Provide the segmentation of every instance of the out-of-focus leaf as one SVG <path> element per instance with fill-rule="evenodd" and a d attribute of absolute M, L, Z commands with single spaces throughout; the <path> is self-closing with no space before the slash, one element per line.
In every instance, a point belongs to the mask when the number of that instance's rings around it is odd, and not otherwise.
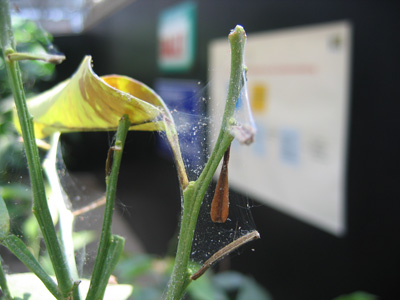
<path fill-rule="evenodd" d="M 10 225 L 10 221 L 8 211 L 4 201 L 1 195 L 0 196 L 0 241 L 4 239 L 9 233 Z"/>
<path fill-rule="evenodd" d="M 96 231 L 92 230 L 93 231 L 87 230 L 84 231 L 74 232 L 73 231 L 74 250 L 78 250 L 84 247 L 92 242 L 96 239 Z"/>
<path fill-rule="evenodd" d="M 20 273 L 20 274 L 7 275 L 7 281 L 10 289 L 12 293 L 15 298 L 19 297 L 22 299 L 28 299 L 26 298 L 29 294 L 29 300 L 53 300 L 54 297 L 33 273 Z M 123 284 L 118 284 L 112 285 L 108 285 L 104 296 L 104 300 L 123 300 L 128 298 L 132 292 L 133 288 L 131 285 Z M 80 293 L 82 296 L 83 300 L 89 286 L 89 280 L 83 279 L 80 284 Z"/>
<path fill-rule="evenodd" d="M 152 256 L 145 254 L 135 254 L 125 258 L 122 257 L 116 267 L 115 271 L 118 275 L 119 278 L 126 279 L 126 281 L 132 281 L 138 277 L 150 272 L 152 269 L 154 259 Z"/>
<path fill-rule="evenodd" d="M 335 298 L 334 300 L 373 300 L 377 299 L 377 296 L 361 291 L 359 291 L 349 294 L 340 296 Z"/>
<path fill-rule="evenodd" d="M 23 242 L 20 238 L 16 236 L 11 234 L 1 241 L 2 245 L 4 245 L 9 250 L 30 270 L 35 274 L 51 293 L 58 299 L 59 296 L 61 296 L 60 291 L 57 286 L 56 281 L 52 278 L 49 275 L 43 268 Z"/>
<path fill-rule="evenodd" d="M 163 299 L 163 290 L 159 288 L 155 287 L 149 287 L 143 288 L 139 286 L 136 289 L 136 285 L 133 293 L 131 299 L 138 300 L 148 300 Z"/>
<path fill-rule="evenodd" d="M 18 54 L 19 53 L 27 52 L 33 54 L 43 53 L 56 54 L 57 52 L 52 43 L 52 36 L 41 28 L 33 21 L 23 19 L 13 14 L 12 19 L 12 25 Z M 36 90 L 35 86 L 37 82 L 50 80 L 56 68 L 53 64 L 46 64 L 42 62 L 34 61 L 22 61 L 20 64 L 22 79 L 24 83 L 25 93 L 28 94 Z M 0 103 L 11 93 L 2 55 L 0 55 Z"/>
<path fill-rule="evenodd" d="M 30 113 L 34 118 L 35 137 L 41 139 L 55 132 L 98 131 L 105 131 L 116 130 L 120 119 L 124 114 L 128 115 L 131 123 L 130 130 L 151 131 L 165 131 L 176 159 L 181 184 L 184 189 L 187 185 L 187 178 L 180 151 L 177 133 L 172 117 L 165 104 L 162 100 L 154 91 L 144 84 L 129 77 L 114 75 L 100 77 L 93 72 L 91 65 L 91 56 L 86 56 L 75 74 L 69 79 L 59 84 L 53 88 L 29 100 L 28 104 Z M 20 130 L 18 120 L 15 116 L 16 128 Z"/>
<path fill-rule="evenodd" d="M 222 289 L 218 289 L 217 287 L 213 285 L 208 275 L 204 275 L 199 278 L 191 283 L 188 288 L 187 291 L 191 298 L 191 299 L 196 300 L 206 300 L 210 299 L 221 300 L 227 300 L 229 299 Z"/>
<path fill-rule="evenodd" d="M 237 300 L 245 300 L 249 299 L 256 300 L 271 300 L 272 298 L 266 290 L 253 279 L 238 272 L 231 271 L 227 271 L 216 275 L 212 278 L 214 285 L 220 289 L 224 290 L 229 293 L 237 291 Z"/>
<path fill-rule="evenodd" d="M 257 283 L 256 283 L 254 279 L 250 278 L 246 278 L 243 285 L 242 286 L 238 291 L 237 300 L 246 300 L 250 299 L 255 300 L 272 300 L 272 298 L 266 290 L 261 286 Z"/>
<path fill-rule="evenodd" d="M 5 200 L 10 199 L 19 199 L 23 204 L 28 203 L 26 204 L 31 204 L 31 198 L 32 194 L 30 189 L 31 188 L 27 186 L 22 184 L 6 184 L 8 185 L 1 186 L 0 189 L 0 193 L 3 197 Z M 18 204 L 21 205 L 21 203 Z"/>
<path fill-rule="evenodd" d="M 244 275 L 238 272 L 231 271 L 227 271 L 225 272 L 219 273 L 214 276 L 213 277 L 213 281 L 216 286 L 225 290 L 229 292 L 236 290 L 242 286 L 245 280 L 246 279 Z"/>
<path fill-rule="evenodd" d="M 0 196 L 2 196 L 5 202 L 8 207 L 9 214 L 11 218 L 15 221 L 24 219 L 27 216 L 31 214 L 31 193 L 30 189 L 26 186 L 22 184 L 9 184 L 0 186 Z"/>

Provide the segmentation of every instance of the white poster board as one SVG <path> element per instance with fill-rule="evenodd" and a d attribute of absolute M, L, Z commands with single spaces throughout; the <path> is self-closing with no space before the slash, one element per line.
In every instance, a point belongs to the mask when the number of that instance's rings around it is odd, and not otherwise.
<path fill-rule="evenodd" d="M 351 27 L 349 23 L 342 21 L 327 24 L 299 27 L 254 34 L 248 34 L 245 59 L 248 70 L 248 89 L 249 99 L 257 129 L 256 142 L 249 147 L 234 143 L 231 150 L 231 158 L 229 168 L 230 183 L 232 187 L 258 200 L 336 235 L 342 235 L 345 231 L 345 169 L 348 127 L 350 54 L 351 50 Z M 210 115 L 216 119 L 222 115 L 230 69 L 230 52 L 228 40 L 224 38 L 212 42 L 209 47 Z"/>

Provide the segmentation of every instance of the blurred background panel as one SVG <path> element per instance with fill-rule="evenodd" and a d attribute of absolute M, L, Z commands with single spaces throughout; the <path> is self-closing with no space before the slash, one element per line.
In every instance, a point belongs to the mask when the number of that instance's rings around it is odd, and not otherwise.
<path fill-rule="evenodd" d="M 349 98 L 352 28 L 348 21 L 338 21 L 248 34 L 246 49 L 246 64 L 249 70 L 247 74 L 248 84 L 237 105 L 236 119 L 245 127 L 249 128 L 253 127 L 257 128 L 257 136 L 251 147 L 241 147 L 236 140 L 231 148 L 230 185 L 238 190 L 314 225 L 333 234 L 340 236 L 346 232 L 345 215 L 345 173 L 349 115 L 348 111 L 350 104 Z M 225 94 L 229 79 L 229 47 L 225 39 L 218 39 L 211 43 L 209 52 L 210 102 L 210 114 L 216 119 L 223 113 Z M 249 113 L 248 107 L 252 107 L 253 114 Z"/>
<path fill-rule="evenodd" d="M 340 189 L 322 191 L 319 206 L 334 193 L 341 194 L 341 227 L 337 230 L 328 230 L 273 203 L 280 199 L 265 199 L 259 194 L 233 186 L 232 194 L 249 197 L 254 203 L 252 213 L 262 238 L 251 246 L 255 252 L 246 251 L 230 260 L 230 267 L 252 275 L 267 288 L 275 299 L 331 299 L 341 294 L 361 290 L 377 295 L 384 299 L 398 298 L 399 242 L 399 166 L 400 58 L 399 16 L 400 6 L 397 1 L 296 1 L 292 0 L 272 1 L 203 0 L 190 2 L 189 21 L 173 9 L 188 2 L 171 0 L 101 1 L 15 1 L 16 13 L 37 20 L 55 35 L 54 43 L 68 58 L 58 67 L 53 83 L 42 83 L 43 89 L 70 76 L 87 53 L 93 56 L 95 72 L 100 75 L 116 73 L 131 76 L 153 87 L 162 79 L 188 80 L 207 85 L 210 72 L 210 45 L 214 40 L 224 38 L 237 23 L 243 25 L 249 36 L 249 43 L 253 35 L 264 34 L 344 21 L 350 28 L 348 61 L 344 67 L 346 112 L 342 114 L 344 123 L 337 124 L 345 129 L 341 140 L 343 148 Z M 179 193 L 173 162 L 158 152 L 156 135 L 145 133 L 130 133 L 131 137 L 127 147 L 121 174 L 119 197 L 131 225 L 149 252 L 161 255 L 167 253 L 168 243 L 175 234 L 180 211 Z M 104 183 L 104 162 L 111 135 L 86 133 L 82 135 L 65 135 L 63 139 L 68 167 L 75 172 L 91 171 Z M 160 63 L 160 24 L 168 18 L 172 13 L 172 29 L 176 20 L 177 36 L 171 36 L 164 40 L 164 54 L 189 55 L 189 60 L 178 68 L 161 68 Z M 275 131 L 276 138 L 282 133 L 290 150 L 282 152 L 288 164 L 296 164 L 296 135 L 290 129 L 285 131 Z M 252 88 L 253 110 L 267 109 L 261 99 L 273 91 L 260 84 Z M 322 155 L 329 150 L 323 140 L 316 139 L 312 145 L 313 152 Z M 342 40 L 331 38 L 330 43 L 333 48 L 339 46 Z M 335 92 L 337 82 L 344 78 L 334 78 L 330 87 Z M 294 108 L 287 107 L 288 114 L 294 114 Z M 317 181 L 306 184 L 321 187 Z M 252 67 L 257 69 L 257 61 L 252 61 Z M 318 98 L 324 99 L 324 89 Z M 270 48 L 265 54 L 272 57 Z M 249 79 L 254 76 L 249 68 Z M 311 114 L 309 126 L 313 126 Z M 260 163 L 260 169 L 267 167 Z"/>

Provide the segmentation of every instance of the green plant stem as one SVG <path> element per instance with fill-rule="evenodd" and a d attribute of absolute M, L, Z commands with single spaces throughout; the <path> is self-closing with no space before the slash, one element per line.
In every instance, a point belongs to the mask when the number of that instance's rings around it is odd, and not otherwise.
<path fill-rule="evenodd" d="M 117 235 L 112 235 L 112 237 L 108 251 L 104 263 L 103 261 L 104 266 L 102 270 L 102 275 L 99 283 L 99 287 L 96 292 L 94 299 L 103 299 L 106 288 L 110 277 L 114 269 L 117 264 L 122 253 L 125 242 L 124 238 Z"/>
<path fill-rule="evenodd" d="M 6 300 L 12 300 L 12 297 L 7 284 L 6 278 L 2 265 L 2 259 L 0 255 L 0 288 Z"/>
<path fill-rule="evenodd" d="M 26 60 L 39 60 L 50 63 L 58 64 L 62 63 L 65 59 L 65 55 L 53 55 L 45 53 L 37 54 L 33 54 L 20 52 L 16 52 L 8 55 L 9 60 L 13 61 Z"/>
<path fill-rule="evenodd" d="M 106 174 L 106 202 L 103 223 L 99 246 L 93 270 L 89 289 L 87 295 L 86 300 L 96 300 L 101 299 L 108 281 L 111 271 L 108 272 L 110 261 L 111 262 L 115 261 L 115 256 L 112 260 L 108 259 L 110 252 L 115 252 L 116 245 L 111 246 L 113 241 L 117 241 L 119 246 L 120 244 L 119 239 L 114 239 L 111 233 L 111 227 L 115 201 L 118 177 L 126 136 L 130 125 L 130 121 L 128 116 L 124 114 L 119 123 L 116 135 L 116 139 L 114 147 L 112 148 L 113 154 L 111 170 L 109 174 Z"/>
<path fill-rule="evenodd" d="M 53 294 L 56 299 L 62 299 L 61 293 L 57 285 L 49 275 L 45 271 L 34 257 L 29 250 L 25 245 L 19 238 L 14 235 L 10 235 L 0 242 L 6 247 L 30 270 L 40 279 L 49 291 Z"/>
<path fill-rule="evenodd" d="M 178 300 L 182 298 L 187 287 L 191 281 L 188 266 L 196 224 L 200 208 L 205 194 L 219 164 L 226 150 L 234 138 L 230 132 L 230 128 L 237 100 L 243 85 L 243 74 L 245 69 L 244 62 L 244 49 L 246 38 L 245 30 L 239 25 L 229 35 L 232 56 L 231 59 L 231 71 L 227 98 L 221 127 L 217 141 L 212 153 L 205 167 L 199 177 L 195 182 L 190 182 L 184 193 L 184 204 L 178 245 L 175 262 L 169 285 L 166 299 L 171 300 Z"/>
<path fill-rule="evenodd" d="M 1 45 L 3 49 L 3 54 L 12 92 L 17 110 L 23 138 L 32 188 L 33 198 L 33 212 L 38 221 L 55 273 L 60 290 L 63 298 L 68 298 L 73 288 L 73 281 L 66 263 L 66 259 L 61 249 L 52 220 L 48 206 L 43 180 L 42 171 L 38 150 L 36 145 L 32 117 L 29 113 L 27 106 L 18 62 L 9 60 L 7 55 L 15 53 L 15 44 L 11 24 L 9 9 L 9 1 L 2 0 L 0 3 L 0 23 Z"/>

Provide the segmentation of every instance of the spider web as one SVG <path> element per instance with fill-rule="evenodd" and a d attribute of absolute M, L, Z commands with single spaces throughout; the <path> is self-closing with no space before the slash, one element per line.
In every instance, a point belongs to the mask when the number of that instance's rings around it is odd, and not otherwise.
<path fill-rule="evenodd" d="M 252 205 L 247 197 L 238 193 L 230 191 L 230 202 L 228 219 L 223 223 L 213 223 L 210 216 L 211 203 L 213 198 L 218 174 L 215 175 L 213 181 L 210 185 L 202 203 L 197 222 L 191 253 L 191 259 L 196 262 L 203 263 L 219 250 L 239 238 L 255 230 L 255 224 L 252 217 L 251 210 Z M 171 111 L 178 132 L 181 148 L 183 158 L 188 174 L 190 180 L 196 180 L 203 169 L 212 149 L 210 151 L 209 144 L 214 145 L 217 137 L 214 133 L 218 132 L 220 120 L 216 120 L 210 117 L 211 113 L 201 113 L 197 110 L 181 112 L 178 106 Z M 242 90 L 236 106 L 235 118 L 239 126 L 246 126 L 255 130 L 254 122 L 251 114 L 247 92 L 247 84 L 245 84 Z M 190 101 L 196 101 L 201 104 L 203 109 L 209 106 L 209 102 L 213 100 L 206 96 L 208 85 L 198 92 Z M 234 140 L 235 146 L 240 143 Z M 219 173 L 220 168 L 219 166 L 217 173 Z"/>

